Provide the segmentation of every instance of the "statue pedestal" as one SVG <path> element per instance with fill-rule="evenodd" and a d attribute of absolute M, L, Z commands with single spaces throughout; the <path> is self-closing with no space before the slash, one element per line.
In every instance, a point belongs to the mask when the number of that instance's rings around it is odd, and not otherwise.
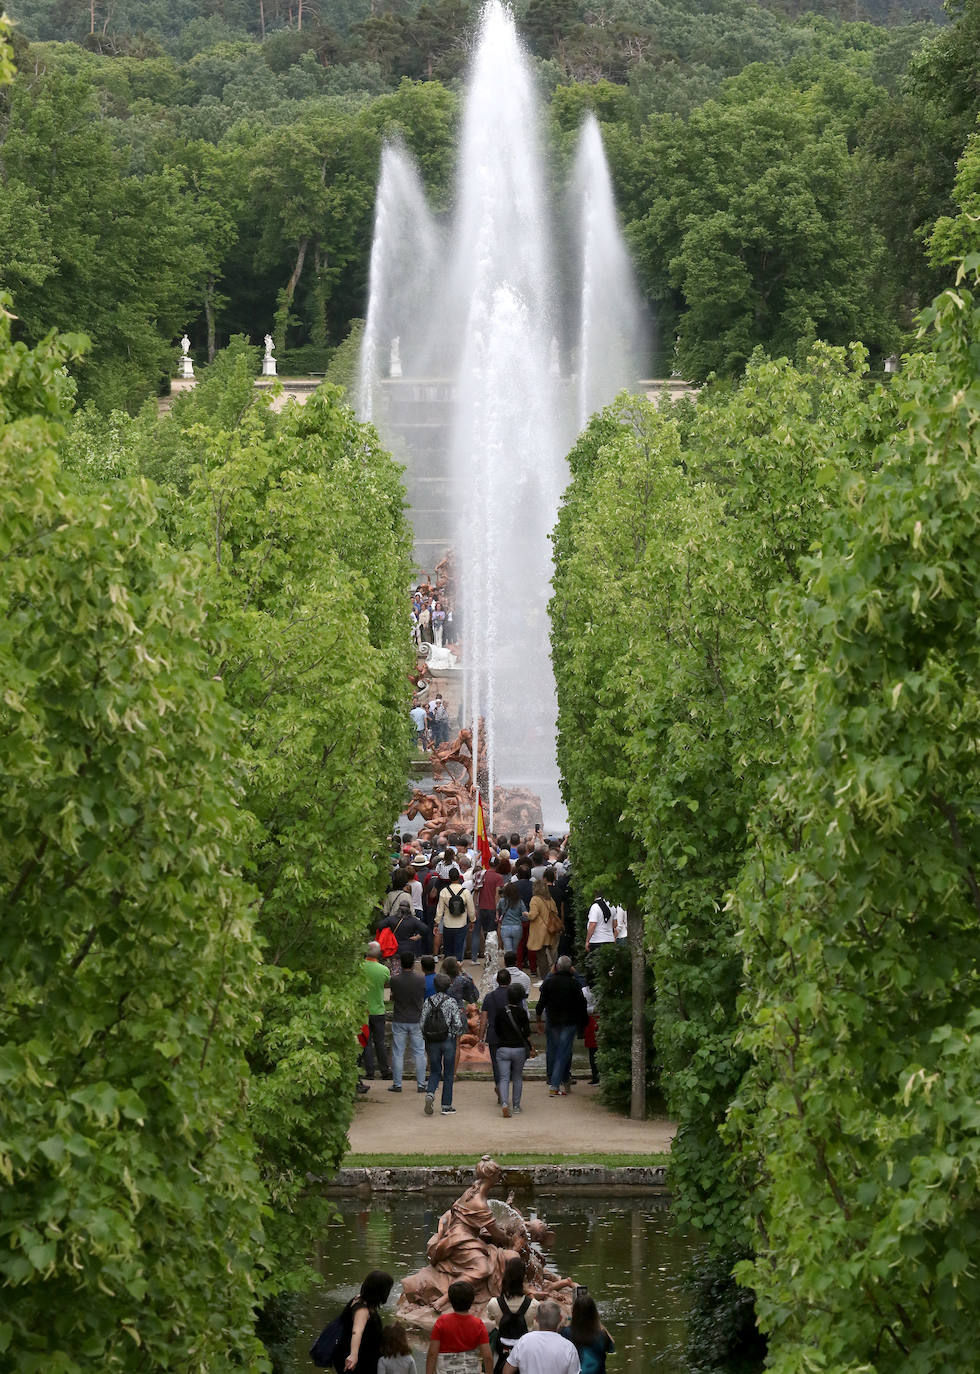
<path fill-rule="evenodd" d="M 189 356 L 183 355 L 180 359 L 180 379 L 194 379 L 193 362 Z"/>
<path fill-rule="evenodd" d="M 275 358 L 267 355 L 263 357 L 262 364 L 262 376 L 276 376 L 277 374 Z"/>

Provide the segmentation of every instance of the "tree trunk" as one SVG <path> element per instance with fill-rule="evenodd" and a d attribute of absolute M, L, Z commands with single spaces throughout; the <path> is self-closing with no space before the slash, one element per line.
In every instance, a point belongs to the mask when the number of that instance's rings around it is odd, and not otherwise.
<path fill-rule="evenodd" d="M 207 280 L 204 301 L 207 331 L 207 352 L 208 364 L 213 363 L 216 352 L 215 329 L 214 294 L 214 287 L 215 281 L 214 276 L 210 275 Z"/>
<path fill-rule="evenodd" d="M 309 236 L 304 236 L 299 242 L 297 249 L 297 257 L 289 280 L 279 297 L 273 333 L 277 350 L 281 351 L 285 349 L 287 327 L 295 292 L 302 273 L 310 240 Z"/>
<path fill-rule="evenodd" d="M 260 30 L 261 38 L 264 42 L 265 36 L 265 25 L 264 0 L 259 0 L 260 24 Z"/>
<path fill-rule="evenodd" d="M 630 1119 L 643 1120 L 646 1114 L 646 1052 L 644 1028 L 645 976 L 645 962 L 643 938 L 643 919 L 641 914 L 629 910 L 627 917 L 627 934 L 631 960 L 631 994 L 632 1016 L 631 1053 L 631 1094 Z"/>

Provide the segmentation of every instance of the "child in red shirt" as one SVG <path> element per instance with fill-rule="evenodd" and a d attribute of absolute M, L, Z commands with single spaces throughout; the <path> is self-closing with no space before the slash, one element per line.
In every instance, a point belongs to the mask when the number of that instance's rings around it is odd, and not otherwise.
<path fill-rule="evenodd" d="M 487 1329 L 483 1322 L 469 1313 L 475 1297 L 473 1287 L 468 1281 L 457 1281 L 449 1286 L 447 1294 L 453 1311 L 439 1316 L 432 1328 L 426 1361 L 426 1374 L 481 1374 L 481 1362 L 483 1374 L 493 1374 L 493 1362 Z"/>

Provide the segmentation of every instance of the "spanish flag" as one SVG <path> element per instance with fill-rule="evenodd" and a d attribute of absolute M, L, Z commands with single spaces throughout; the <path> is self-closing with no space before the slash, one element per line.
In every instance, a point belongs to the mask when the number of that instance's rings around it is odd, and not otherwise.
<path fill-rule="evenodd" d="M 491 852 L 487 833 L 481 794 L 478 790 L 476 800 L 475 845 L 484 869 L 489 869 L 491 862 Z"/>

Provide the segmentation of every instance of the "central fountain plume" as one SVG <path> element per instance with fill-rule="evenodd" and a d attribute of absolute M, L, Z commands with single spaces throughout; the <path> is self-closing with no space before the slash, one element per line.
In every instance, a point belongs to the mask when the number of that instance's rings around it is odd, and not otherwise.
<path fill-rule="evenodd" d="M 463 665 L 462 720 L 476 735 L 482 718 L 487 760 L 487 802 L 492 806 L 495 784 L 521 784 L 541 796 L 546 830 L 564 824 L 555 754 L 556 697 L 549 652 L 550 537 L 567 477 L 565 455 L 590 414 L 636 380 L 646 359 L 647 328 L 618 225 L 598 126 L 590 116 L 582 130 L 561 238 L 547 198 L 538 95 L 510 13 L 496 0 L 486 5 L 467 87 L 454 214 L 446 230 L 434 222 L 413 162 L 399 145 L 385 147 L 379 184 L 358 397 L 359 417 L 371 420 L 403 460 L 420 564 L 431 568 L 449 543 L 454 550 Z"/>

